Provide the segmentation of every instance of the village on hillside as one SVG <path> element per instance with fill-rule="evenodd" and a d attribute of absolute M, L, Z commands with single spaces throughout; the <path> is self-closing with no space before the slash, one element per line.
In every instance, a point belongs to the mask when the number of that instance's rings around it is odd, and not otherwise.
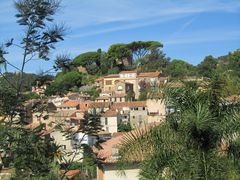
<path fill-rule="evenodd" d="M 240 180 L 240 70 L 239 27 L 240 3 L 235 0 L 176 1 L 142 0 L 100 0 L 75 1 L 59 0 L 0 0 L 0 8 L 0 162 L 0 180 L 186 180 L 226 180 Z"/>
<path fill-rule="evenodd" d="M 97 133 L 98 137 L 106 141 L 105 146 L 100 152 L 102 157 L 105 148 L 106 148 L 107 157 L 103 157 L 109 159 L 114 158 L 109 152 L 113 148 L 112 144 L 107 147 L 108 142 L 114 141 L 114 144 L 118 144 L 120 139 L 124 134 L 124 127 L 130 127 L 129 131 L 138 128 L 143 128 L 149 125 L 159 124 L 164 121 L 167 113 L 171 112 L 171 110 L 162 99 L 147 99 L 144 101 L 138 101 L 141 89 L 140 84 L 148 84 L 148 88 L 152 88 L 167 84 L 168 82 L 168 77 L 164 76 L 161 72 L 154 72 L 138 73 L 134 70 L 132 71 L 123 71 L 118 74 L 109 74 L 109 75 L 97 78 L 94 85 L 101 91 L 98 97 L 94 101 L 90 100 L 90 96 L 85 94 L 75 93 L 69 93 L 62 97 L 58 96 L 53 96 L 48 98 L 49 111 L 44 113 L 48 113 L 48 118 L 46 121 L 43 117 L 45 116 L 38 117 L 39 113 L 31 113 L 28 127 L 36 127 L 41 123 L 46 124 L 46 130 L 50 136 L 54 138 L 57 143 L 63 145 L 63 149 L 69 153 L 74 151 L 74 143 L 81 143 L 93 146 L 96 141 L 96 136 L 90 135 L 85 136 L 84 132 L 79 132 L 75 134 L 74 139 L 68 139 L 64 138 L 64 133 L 54 128 L 54 125 L 61 123 L 65 125 L 64 128 L 72 128 L 72 130 L 79 128 L 84 122 L 85 113 L 95 113 L 99 115 L 101 128 Z M 46 84 L 40 87 L 33 87 L 32 91 L 43 95 Z M 99 176 L 113 176 L 112 171 L 108 172 L 106 168 L 103 175 L 99 170 Z M 36 100 L 30 100 L 27 108 L 32 108 Z M 129 178 L 138 172 L 130 171 Z M 68 156 L 69 160 L 74 156 Z"/>

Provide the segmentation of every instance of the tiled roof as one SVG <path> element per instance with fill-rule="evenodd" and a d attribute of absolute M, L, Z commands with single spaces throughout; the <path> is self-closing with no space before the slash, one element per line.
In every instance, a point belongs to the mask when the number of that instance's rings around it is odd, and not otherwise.
<path fill-rule="evenodd" d="M 137 76 L 140 77 L 159 77 L 161 73 L 159 72 L 143 72 L 145 73 L 141 73 Z"/>
<path fill-rule="evenodd" d="M 134 101 L 130 102 L 121 102 L 113 103 L 113 106 L 112 107 L 116 109 L 117 109 L 125 107 L 146 107 L 146 101 Z"/>
<path fill-rule="evenodd" d="M 97 154 L 98 158 L 102 159 L 103 163 L 116 163 L 117 161 L 117 157 L 114 157 L 112 153 L 113 153 L 113 148 L 119 149 L 120 147 L 121 149 L 121 143 L 125 141 L 124 138 L 127 137 L 128 139 L 128 135 L 132 136 L 133 134 L 135 137 L 143 135 L 153 127 L 161 125 L 158 123 L 153 123 L 145 126 L 144 127 L 133 130 L 131 132 L 125 133 L 116 133 L 113 137 L 112 139 L 108 140 L 101 144 L 102 149 L 97 151 L 96 149 L 95 151 Z M 144 157 L 135 157 L 135 156 L 128 160 L 131 161 L 138 161 L 139 159 Z M 149 151 L 151 149 L 150 147 Z"/>
<path fill-rule="evenodd" d="M 119 74 L 110 74 L 106 76 L 103 77 L 106 78 L 112 78 L 119 77 Z"/>
<path fill-rule="evenodd" d="M 89 107 L 92 108 L 93 108 L 96 107 L 94 108 L 101 107 L 109 107 L 110 105 L 110 103 L 108 102 L 94 102 L 90 103 Z"/>
<path fill-rule="evenodd" d="M 97 152 L 97 154 L 98 158 L 103 159 L 103 162 L 106 163 L 113 163 L 117 161 L 117 159 L 112 156 L 112 149 L 118 145 L 119 143 L 120 145 L 122 138 L 123 140 L 123 135 L 118 136 L 114 137 L 113 138 L 101 144 L 102 149 Z"/>
<path fill-rule="evenodd" d="M 53 117 L 60 120 L 62 119 L 63 121 L 65 118 L 69 118 L 76 110 L 62 110 L 60 111 L 56 111 L 58 112 L 54 113 Z"/>
<path fill-rule="evenodd" d="M 111 109 L 102 114 L 103 117 L 116 117 L 118 114 L 119 113 L 115 110 Z"/>
<path fill-rule="evenodd" d="M 80 101 L 69 100 L 65 102 L 61 105 L 57 107 L 75 107 L 79 105 L 80 103 Z"/>

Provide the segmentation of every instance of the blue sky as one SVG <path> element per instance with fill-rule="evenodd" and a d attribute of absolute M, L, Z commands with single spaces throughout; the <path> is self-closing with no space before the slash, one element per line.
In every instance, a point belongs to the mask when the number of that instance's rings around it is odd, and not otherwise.
<path fill-rule="evenodd" d="M 57 45 L 57 49 L 52 54 L 52 61 L 57 53 L 67 53 L 74 57 L 83 52 L 90 51 L 94 51 L 100 48 L 106 51 L 111 44 L 118 43 L 127 43 L 132 41 L 145 40 L 154 40 L 162 42 L 164 46 L 163 50 L 167 55 L 173 59 L 182 59 L 193 64 L 198 64 L 206 55 L 220 56 L 237 49 L 240 48 L 240 0 L 203 0 L 199 1 L 193 0 L 62 0 L 62 10 L 56 15 L 56 20 L 61 23 L 65 23 L 68 28 L 68 32 L 64 42 Z M 20 39 L 22 32 L 22 27 L 17 26 L 14 14 L 16 13 L 13 7 L 13 1 L 9 0 L 0 0 L 0 42 L 3 42 L 11 38 Z M 52 67 L 54 61 L 44 62 L 36 61 L 29 63 L 26 67 L 26 71 L 39 73 L 42 70 L 46 70 Z M 18 66 L 21 59 L 21 52 L 13 47 L 7 57 L 7 59 Z"/>

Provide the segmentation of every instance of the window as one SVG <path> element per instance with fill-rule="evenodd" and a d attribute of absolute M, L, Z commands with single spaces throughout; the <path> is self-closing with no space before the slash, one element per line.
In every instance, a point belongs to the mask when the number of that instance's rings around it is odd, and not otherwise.
<path fill-rule="evenodd" d="M 112 85 L 112 80 L 106 80 L 105 83 L 107 85 Z"/>
<path fill-rule="evenodd" d="M 133 119 L 135 119 L 135 116 L 132 116 Z"/>
<path fill-rule="evenodd" d="M 143 107 L 143 110 L 145 110 L 145 107 Z"/>
<path fill-rule="evenodd" d="M 138 110 L 138 107 L 135 107 L 134 110 Z"/>
<path fill-rule="evenodd" d="M 120 85 L 121 86 L 118 86 L 117 90 L 120 91 L 124 90 L 122 89 L 124 88 Z"/>
<path fill-rule="evenodd" d="M 105 125 L 109 124 L 108 123 L 108 119 L 106 117 L 105 119 Z"/>
<path fill-rule="evenodd" d="M 138 118 L 139 118 L 139 122 L 142 122 L 142 115 L 139 115 Z"/>

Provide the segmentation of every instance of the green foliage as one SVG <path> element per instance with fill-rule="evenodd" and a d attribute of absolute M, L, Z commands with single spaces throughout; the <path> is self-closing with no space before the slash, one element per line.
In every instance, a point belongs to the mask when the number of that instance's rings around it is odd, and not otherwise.
<path fill-rule="evenodd" d="M 127 123 L 123 123 L 119 124 L 118 128 L 118 132 L 128 132 L 132 130 L 131 124 L 129 122 Z"/>
<path fill-rule="evenodd" d="M 151 54 L 146 55 L 145 57 L 139 60 L 139 66 L 141 71 L 144 72 L 151 72 L 160 71 L 165 72 L 170 62 L 169 63 L 170 58 L 166 58 L 165 55 L 162 50 L 158 49 L 154 50 L 152 50 Z"/>
<path fill-rule="evenodd" d="M 86 94 L 90 95 L 91 99 L 94 100 L 98 97 L 99 97 L 100 91 L 98 88 L 94 87 L 89 90 L 84 93 L 88 93 Z"/>
<path fill-rule="evenodd" d="M 108 70 L 108 74 L 118 74 L 120 71 L 118 67 L 113 68 L 109 69 Z"/>
<path fill-rule="evenodd" d="M 0 147 L 3 151 L 11 156 L 5 156 L 3 160 L 6 166 L 9 165 L 15 167 L 16 176 L 23 177 L 31 177 L 46 176 L 49 172 L 50 168 L 50 164 L 53 162 L 55 153 L 58 149 L 51 139 L 43 136 L 42 133 L 44 125 L 42 125 L 32 130 L 32 129 L 17 127 L 13 127 L 9 129 L 8 127 L 2 127 L 0 134 Z"/>
<path fill-rule="evenodd" d="M 74 70 L 72 63 L 72 62 L 68 55 L 66 55 L 62 54 L 64 55 L 59 55 L 56 57 L 55 64 L 53 67 L 56 71 L 58 70 L 62 70 L 62 72 L 67 72 L 72 70 L 73 68 Z"/>
<path fill-rule="evenodd" d="M 120 152 L 121 157 L 120 162 L 136 161 L 140 163 L 141 170 L 140 175 L 142 179 L 226 179 L 235 178 L 240 176 L 239 167 L 240 158 L 239 153 L 240 136 L 238 135 L 240 124 L 240 104 L 228 104 L 222 99 L 221 90 L 224 86 L 224 82 L 216 76 L 212 81 L 208 83 L 208 87 L 204 88 L 195 83 L 191 82 L 185 83 L 183 87 L 175 88 L 168 87 L 161 89 L 165 96 L 164 100 L 175 108 L 175 112 L 170 114 L 166 117 L 166 121 L 159 126 L 155 126 L 151 128 L 140 129 L 134 133 L 128 134 L 124 140 Z"/>
<path fill-rule="evenodd" d="M 136 60 L 142 58 L 149 53 L 151 53 L 153 51 L 158 49 L 159 48 L 163 47 L 163 45 L 159 42 L 155 41 L 134 41 L 132 42 L 127 45 L 130 50 L 132 51 L 133 57 Z"/>
<path fill-rule="evenodd" d="M 207 56 L 197 67 L 198 73 L 203 76 L 206 77 L 212 77 L 213 74 L 217 67 L 217 59 L 216 59 L 212 56 Z"/>
<path fill-rule="evenodd" d="M 100 56 L 101 54 L 97 52 L 85 52 L 87 53 L 83 53 L 78 56 L 73 60 L 73 64 L 77 66 L 81 66 L 86 67 L 88 65 L 96 64 L 98 67 L 100 64 Z"/>
<path fill-rule="evenodd" d="M 193 65 L 190 64 L 182 60 L 173 60 L 173 62 L 172 60 L 167 68 L 167 73 L 173 78 L 182 78 L 188 76 L 194 75 L 195 74 Z"/>
<path fill-rule="evenodd" d="M 135 97 L 134 94 L 134 92 L 130 91 L 128 91 L 126 97 L 126 101 L 133 101 Z"/>
<path fill-rule="evenodd" d="M 7 86 L 12 87 L 14 86 L 15 87 L 17 86 L 17 82 L 20 76 L 21 75 L 17 73 L 13 73 L 7 72 L 8 73 L 4 73 L 4 77 L 0 77 L 0 86 L 5 86 L 3 85 Z M 34 74 L 24 73 L 22 75 L 23 80 L 22 87 L 22 91 L 31 91 L 32 84 L 34 84 L 34 83 L 39 76 Z"/>
<path fill-rule="evenodd" d="M 8 86 L 2 85 L 4 86 L 0 86 L 0 116 L 6 117 L 7 116 L 11 116 L 12 112 L 14 106 L 18 106 L 19 104 L 23 102 L 23 99 L 18 98 L 16 94 L 16 90 Z M 19 109 L 13 113 L 15 114 L 19 113 Z"/>
<path fill-rule="evenodd" d="M 29 100 L 35 99 L 39 99 L 40 97 L 37 93 L 31 92 L 24 94 L 24 98 L 26 101 Z"/>
<path fill-rule="evenodd" d="M 146 101 L 148 97 L 147 98 L 148 93 L 147 90 L 142 90 L 140 93 L 140 94 L 138 98 L 139 101 Z"/>
<path fill-rule="evenodd" d="M 63 94 L 71 89 L 71 88 L 76 87 L 80 87 L 82 84 L 82 74 L 80 72 L 76 71 L 69 71 L 71 72 L 63 73 L 58 73 L 56 77 L 55 78 L 54 82 L 50 85 L 48 86 L 45 92 L 46 95 L 61 94 Z"/>
<path fill-rule="evenodd" d="M 92 65 L 88 65 L 87 64 L 86 69 L 88 73 L 88 74 L 93 75 L 95 75 L 99 73 L 99 67 L 95 64 L 90 64 Z"/>
<path fill-rule="evenodd" d="M 127 45 L 125 44 L 114 44 L 112 45 L 111 45 L 108 51 L 108 60 L 110 63 L 110 67 L 113 68 L 114 64 L 122 64 L 122 65 L 124 64 L 123 60 L 126 59 L 128 59 L 128 62 L 130 58 L 131 60 L 131 52 Z M 132 62 L 129 62 L 129 64 L 132 64 Z"/>

